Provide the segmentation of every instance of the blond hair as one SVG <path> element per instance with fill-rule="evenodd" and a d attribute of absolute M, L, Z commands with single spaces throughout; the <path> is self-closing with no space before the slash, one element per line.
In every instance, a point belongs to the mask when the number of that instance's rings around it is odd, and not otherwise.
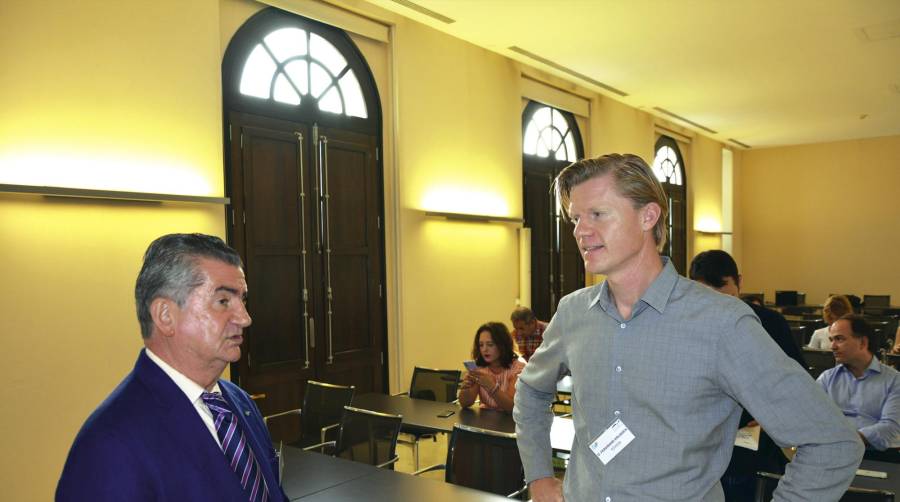
<path fill-rule="evenodd" d="M 559 202 L 567 215 L 571 192 L 577 185 L 596 177 L 601 177 L 609 174 L 613 176 L 615 188 L 619 195 L 630 200 L 636 210 L 652 202 L 660 206 L 660 215 L 653 229 L 653 233 L 657 249 L 661 251 L 666 242 L 668 214 L 669 210 L 668 198 L 662 186 L 646 162 L 638 156 L 631 154 L 608 154 L 596 158 L 580 160 L 566 167 L 554 180 L 554 188 Z"/>

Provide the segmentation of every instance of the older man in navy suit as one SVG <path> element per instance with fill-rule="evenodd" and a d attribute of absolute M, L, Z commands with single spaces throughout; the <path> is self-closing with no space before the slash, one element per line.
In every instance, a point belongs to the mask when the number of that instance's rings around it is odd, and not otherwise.
<path fill-rule="evenodd" d="M 239 255 L 219 238 L 200 234 L 171 234 L 156 239 L 147 250 L 136 284 L 135 298 L 144 345 L 133 370 L 87 420 L 73 443 L 56 491 L 56 501 L 226 501 L 277 502 L 287 499 L 279 485 L 277 459 L 259 410 L 244 391 L 220 377 L 226 366 L 241 356 L 242 330 L 252 322 L 244 304 L 247 288 Z"/>

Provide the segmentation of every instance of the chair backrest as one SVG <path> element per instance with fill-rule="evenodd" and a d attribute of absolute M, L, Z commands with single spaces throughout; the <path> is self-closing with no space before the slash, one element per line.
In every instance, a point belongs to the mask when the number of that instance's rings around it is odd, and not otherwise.
<path fill-rule="evenodd" d="M 525 483 L 524 472 L 517 446 L 515 434 L 505 433 L 456 424 L 453 430 L 448 447 L 445 480 L 450 483 L 506 496 L 522 488 Z"/>
<path fill-rule="evenodd" d="M 306 387 L 301 415 L 301 443 L 305 445 L 316 444 L 327 439 L 322 437 L 322 428 L 340 423 L 345 406 L 351 405 L 355 389 L 355 386 L 343 386 L 308 380 Z"/>
<path fill-rule="evenodd" d="M 890 295 L 863 295 L 863 308 L 874 307 L 890 307 Z"/>
<path fill-rule="evenodd" d="M 819 350 L 806 348 L 802 348 L 802 355 L 808 366 L 808 371 L 813 378 L 817 378 L 824 371 L 835 366 L 835 361 L 833 353 L 829 350 Z"/>
<path fill-rule="evenodd" d="M 777 306 L 792 306 L 799 305 L 798 292 L 795 290 L 777 290 L 775 293 L 775 302 Z"/>
<path fill-rule="evenodd" d="M 335 456 L 372 465 L 380 465 L 394 459 L 402 420 L 402 416 L 387 414 L 345 406 L 341 422 L 340 433 L 335 450 Z M 393 463 L 388 467 L 393 470 Z"/>
<path fill-rule="evenodd" d="M 453 402 L 457 397 L 457 391 L 462 372 L 458 370 L 444 370 L 415 367 L 414 370 L 409 390 L 409 398 L 446 402 Z"/>
<path fill-rule="evenodd" d="M 894 493 L 889 491 L 850 487 L 839 500 L 839 502 L 894 502 Z M 754 502 L 770 502 L 775 489 L 782 476 L 775 474 L 764 472 L 757 472 L 757 479 L 756 490 L 754 496 Z"/>

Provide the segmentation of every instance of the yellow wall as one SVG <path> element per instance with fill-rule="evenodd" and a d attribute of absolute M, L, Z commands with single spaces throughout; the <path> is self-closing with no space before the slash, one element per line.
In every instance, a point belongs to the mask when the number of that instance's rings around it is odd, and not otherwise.
<path fill-rule="evenodd" d="M 223 194 L 218 16 L 218 2 L 212 0 L 136 2 L 51 2 L 5 1 L 0 22 L 0 114 L 0 183 L 45 184 L 218 196 Z M 171 231 L 196 231 L 224 235 L 222 206 L 104 202 L 0 194 L 0 257 L 5 285 L 0 290 L 0 349 L 6 355 L 0 397 L 4 411 L 0 420 L 5 442 L 0 466 L 6 486 L 2 499 L 29 501 L 50 500 L 70 443 L 86 417 L 130 369 L 142 344 L 134 313 L 133 285 L 144 249 L 153 238 Z"/>
<path fill-rule="evenodd" d="M 521 121 L 519 79 L 514 63 L 495 54 L 410 21 L 400 19 L 396 27 L 398 169 L 400 176 L 401 265 L 401 344 L 402 370 L 398 384 L 401 390 L 407 387 L 414 366 L 458 368 L 468 356 L 477 326 L 489 320 L 507 321 L 518 294 L 518 250 L 515 226 L 507 224 L 448 221 L 424 216 L 423 210 L 521 217 Z M 438 65 L 434 55 L 441 54 Z"/>
<path fill-rule="evenodd" d="M 900 299 L 900 268 L 897 258 L 900 247 L 900 215 L 897 191 L 900 186 L 900 135 L 873 139 L 745 151 L 740 169 L 735 175 L 741 200 L 744 291 L 764 291 L 768 299 L 774 299 L 774 291 L 781 289 L 806 291 L 807 303 L 821 303 L 829 293 L 890 294 L 895 305 Z"/>
<path fill-rule="evenodd" d="M 0 183 L 54 184 L 222 196 L 223 192 L 220 58 L 235 29 L 260 6 L 247 0 L 86 1 L 45 3 L 6 1 L 0 24 L 0 54 L 6 66 L 0 77 Z M 384 112 L 384 131 L 389 341 L 392 391 L 406 388 L 413 366 L 458 367 L 468 355 L 476 326 L 488 320 L 507 321 L 519 291 L 517 233 L 514 225 L 462 223 L 426 217 L 423 210 L 467 212 L 521 217 L 521 119 L 520 64 L 397 16 L 349 0 L 348 5 L 393 25 L 391 46 L 353 36 L 374 69 Z M 2 396 L 6 412 L 0 420 L 0 431 L 15 431 L 0 467 L 13 482 L 3 497 L 12 500 L 50 500 L 69 445 L 84 419 L 129 370 L 141 345 L 131 297 L 141 254 L 151 239 L 169 231 L 197 231 L 224 235 L 224 220 L 221 206 L 100 202 L 0 194 L 0 256 L 6 282 L 0 292 L 0 346 L 8 356 Z M 652 160 L 655 118 L 605 97 L 594 96 L 586 141 L 591 156 L 613 151 L 637 153 Z M 717 142 L 697 139 L 688 168 L 689 182 L 718 171 Z M 691 193 L 714 213 L 720 190 L 718 182 L 697 182 Z"/>

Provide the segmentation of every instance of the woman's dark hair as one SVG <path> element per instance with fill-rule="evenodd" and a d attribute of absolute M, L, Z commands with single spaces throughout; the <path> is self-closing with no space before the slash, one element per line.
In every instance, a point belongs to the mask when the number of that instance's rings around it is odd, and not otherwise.
<path fill-rule="evenodd" d="M 481 355 L 479 347 L 479 342 L 480 334 L 486 331 L 490 333 L 492 340 L 498 349 L 500 354 L 499 359 L 502 366 L 508 369 L 517 356 L 513 350 L 513 342 L 510 334 L 505 324 L 498 322 L 487 322 L 477 329 L 475 334 L 472 352 L 472 357 L 478 366 L 488 366 Z"/>

